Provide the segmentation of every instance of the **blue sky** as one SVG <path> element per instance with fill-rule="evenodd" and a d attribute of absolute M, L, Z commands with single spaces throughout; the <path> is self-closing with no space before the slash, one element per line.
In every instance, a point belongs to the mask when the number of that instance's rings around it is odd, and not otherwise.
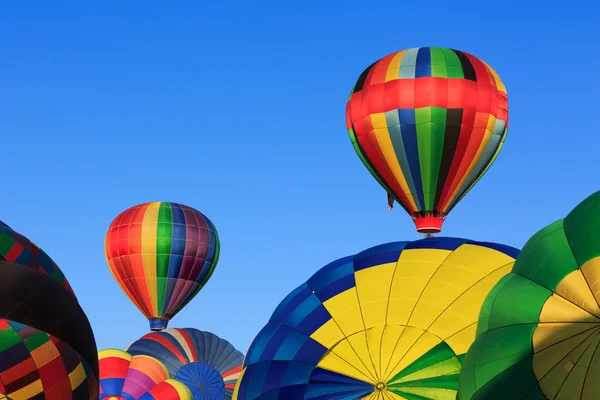
<path fill-rule="evenodd" d="M 148 201 L 175 201 L 195 207 L 210 217 L 221 234 L 222 254 L 217 270 L 203 291 L 169 324 L 173 327 L 192 327 L 217 333 L 244 352 L 282 297 L 330 261 L 384 242 L 419 239 L 413 224 L 399 206 L 388 214 L 385 193 L 368 173 L 352 149 L 345 127 L 345 103 L 352 85 L 366 66 L 388 53 L 410 47 L 441 46 L 468 51 L 492 65 L 508 88 L 510 123 L 506 144 L 494 166 L 448 217 L 443 234 L 522 246 L 535 231 L 567 214 L 579 201 L 600 188 L 600 138 L 597 120 L 600 107 L 599 30 L 594 11 L 569 1 L 570 8 L 536 7 L 515 2 L 408 2 L 398 1 L 210 2 L 106 1 L 87 6 L 75 1 L 21 2 L 0 5 L 0 134 L 2 138 L 0 218 L 45 249 L 65 272 L 93 325 L 99 349 L 125 346 L 147 332 L 147 322 L 112 280 L 103 255 L 103 238 L 112 219 L 129 206 Z"/>

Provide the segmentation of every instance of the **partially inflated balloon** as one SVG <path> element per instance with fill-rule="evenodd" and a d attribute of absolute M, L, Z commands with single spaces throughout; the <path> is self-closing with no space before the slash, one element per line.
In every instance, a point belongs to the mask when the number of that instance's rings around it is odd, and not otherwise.
<path fill-rule="evenodd" d="M 59 339 L 29 326 L 5 319 L 0 319 L 0 400 L 3 394 L 15 400 L 28 399 L 63 400 L 71 399 L 80 400 L 96 399 L 98 395 L 98 381 L 86 361 L 74 350 L 68 345 Z"/>
<path fill-rule="evenodd" d="M 211 277 L 218 261 L 220 245 L 216 229 L 210 220 L 197 210 L 181 204 L 162 202 L 154 202 L 135 206 L 118 215 L 110 225 L 105 241 L 105 254 L 112 274 L 123 291 L 150 322 L 151 330 L 166 329 L 169 320 L 174 316 L 198 293 Z"/>
<path fill-rule="evenodd" d="M 285 298 L 276 309 L 270 320 L 253 341 L 244 362 L 244 367 L 233 397 L 237 400 L 365 399 L 374 400 L 394 399 L 447 400 L 456 398 L 462 358 L 474 339 L 479 309 L 486 295 L 498 280 L 510 270 L 519 251 L 503 245 L 452 238 L 438 238 L 409 242 L 397 242 L 374 247 L 353 256 L 343 258 L 324 267 Z"/>
<path fill-rule="evenodd" d="M 227 341 L 211 333 L 191 328 L 180 329 L 176 328 L 148 334 L 128 346 L 127 351 L 132 354 L 139 355 L 149 355 L 161 361 L 168 369 L 172 377 L 184 383 L 192 392 L 194 400 L 231 399 L 233 391 L 240 373 L 243 360 L 243 354 L 237 350 Z"/>
<path fill-rule="evenodd" d="M 600 293 L 600 191 L 582 202 L 564 219 L 549 225 L 534 235 L 525 245 L 511 273 L 505 276 L 492 290 L 482 307 L 476 340 L 467 354 L 460 378 L 460 399 L 492 400 L 497 399 L 545 399 L 586 400 L 599 399 L 600 393 Z"/>
<path fill-rule="evenodd" d="M 483 175 L 498 155 L 506 137 L 508 118 L 506 89 L 496 72 L 481 60 L 465 52 L 444 48 L 425 47 L 410 49 L 391 54 L 375 62 L 362 73 L 352 90 L 346 109 L 346 122 L 350 137 L 357 153 L 365 165 L 391 198 L 399 203 L 413 219 L 419 232 L 428 233 L 439 232 L 446 216 Z"/>
<path fill-rule="evenodd" d="M 134 356 L 124 351 L 113 349 L 107 349 L 99 352 L 100 373 L 100 393 L 99 400 L 191 400 L 192 396 L 188 389 L 182 383 L 170 378 L 167 370 L 161 362 L 151 357 L 145 356 Z"/>

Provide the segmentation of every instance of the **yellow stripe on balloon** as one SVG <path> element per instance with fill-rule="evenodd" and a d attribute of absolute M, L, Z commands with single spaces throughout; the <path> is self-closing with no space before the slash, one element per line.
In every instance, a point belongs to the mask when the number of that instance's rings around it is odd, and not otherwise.
<path fill-rule="evenodd" d="M 390 285 L 393 280 L 394 271 L 396 266 L 396 262 L 392 262 L 361 270 L 355 273 L 355 278 L 357 291 L 366 330 L 378 326 L 384 326 L 386 322 L 387 307 L 389 299 Z"/>
<path fill-rule="evenodd" d="M 400 69 L 401 61 L 403 57 L 407 50 L 403 50 L 395 54 L 391 61 L 389 65 L 386 73 L 385 82 L 387 82 L 398 79 Z"/>
<path fill-rule="evenodd" d="M 323 305 L 333 318 L 345 336 L 349 336 L 355 333 L 363 331 L 365 328 L 362 320 L 354 317 L 361 314 L 361 310 L 357 295 L 356 287 L 353 287 L 324 302 Z"/>
<path fill-rule="evenodd" d="M 232 395 L 232 400 L 237 400 L 239 391 L 240 382 L 242 382 L 244 375 L 247 369 L 248 368 L 243 368 L 241 372 L 240 376 L 237 382 Z"/>
<path fill-rule="evenodd" d="M 132 358 L 131 354 L 119 349 L 105 349 L 100 351 L 99 350 L 98 356 L 99 360 L 101 360 L 107 358 L 112 358 L 114 357 L 119 358 L 130 361 Z"/>
<path fill-rule="evenodd" d="M 364 367 L 359 359 L 356 363 L 348 362 L 348 356 L 350 360 L 357 360 L 357 357 L 352 350 L 347 350 L 348 344 L 345 340 L 343 343 L 347 348 L 337 350 L 336 352 L 330 351 L 318 362 L 318 367 L 324 369 L 357 379 L 361 381 L 373 384 L 376 383 L 373 377 L 369 375 L 369 373 L 364 370 Z M 344 356 L 340 357 L 337 353 L 338 350 Z M 336 350 L 337 346 L 333 349 Z"/>
<path fill-rule="evenodd" d="M 69 374 L 69 378 L 71 386 L 72 391 L 73 390 L 79 387 L 86 378 L 87 376 L 86 372 L 81 362 L 80 362 L 76 368 L 71 372 Z"/>
<path fill-rule="evenodd" d="M 157 296 L 157 273 L 156 269 L 157 249 L 157 242 L 158 216 L 160 206 L 160 202 L 152 202 L 147 208 L 144 215 L 141 234 L 142 254 L 145 277 L 149 293 L 149 297 L 151 302 L 151 310 L 153 310 L 153 316 L 159 316 Z"/>
<path fill-rule="evenodd" d="M 495 71 L 493 68 L 492 68 L 486 63 L 482 61 L 482 62 L 490 71 L 496 83 L 497 88 L 502 92 L 506 93 L 506 88 L 499 76 Z"/>
<path fill-rule="evenodd" d="M 177 392 L 179 396 L 179 400 L 193 400 L 193 396 L 190 390 L 182 383 L 174 379 L 169 379 L 165 380 L 165 382 L 171 385 Z"/>
<path fill-rule="evenodd" d="M 414 318 L 413 311 L 423 292 L 428 285 L 431 278 L 443 262 L 453 252 L 449 250 L 429 249 L 412 249 L 404 250 L 401 254 L 394 275 L 394 279 L 391 286 L 389 303 L 387 315 L 387 325 L 415 325 L 409 323 L 409 319 Z"/>
<path fill-rule="evenodd" d="M 9 394 L 11 399 L 30 399 L 43 392 L 44 389 L 40 378 L 32 383 L 16 391 Z"/>
<path fill-rule="evenodd" d="M 345 338 L 345 336 L 333 318 L 330 319 L 311 335 L 311 338 L 327 348 L 330 348 Z"/>
<path fill-rule="evenodd" d="M 409 188 L 400 165 L 391 141 L 386 119 L 385 113 L 378 113 L 370 115 L 375 138 L 384 156 L 386 164 L 389 166 L 396 180 L 400 185 L 401 189 L 408 199 L 409 204 L 407 205 L 411 212 L 417 211 L 416 205 Z"/>

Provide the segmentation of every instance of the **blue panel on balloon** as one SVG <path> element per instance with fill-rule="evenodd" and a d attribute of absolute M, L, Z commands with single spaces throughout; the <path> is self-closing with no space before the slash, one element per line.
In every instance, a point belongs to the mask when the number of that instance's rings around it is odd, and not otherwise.
<path fill-rule="evenodd" d="M 199 362 L 195 362 L 186 365 L 179 371 L 175 379 L 186 385 L 192 393 L 194 400 L 202 400 L 223 399 L 225 395 L 225 385 L 223 380 L 218 371 L 209 365 Z"/>

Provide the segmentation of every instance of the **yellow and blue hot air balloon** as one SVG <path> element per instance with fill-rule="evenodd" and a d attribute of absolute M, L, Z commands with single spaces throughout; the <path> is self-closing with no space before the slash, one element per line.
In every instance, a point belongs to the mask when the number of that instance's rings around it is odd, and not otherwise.
<path fill-rule="evenodd" d="M 327 265 L 287 296 L 278 306 L 270 320 L 253 341 L 244 360 L 242 373 L 233 396 L 233 400 L 370 399 L 419 399 L 454 400 L 457 395 L 459 373 L 464 355 L 473 341 L 480 307 L 489 291 L 513 266 L 518 250 L 504 245 L 453 238 L 432 238 L 411 242 L 397 242 L 377 246 Z"/>

